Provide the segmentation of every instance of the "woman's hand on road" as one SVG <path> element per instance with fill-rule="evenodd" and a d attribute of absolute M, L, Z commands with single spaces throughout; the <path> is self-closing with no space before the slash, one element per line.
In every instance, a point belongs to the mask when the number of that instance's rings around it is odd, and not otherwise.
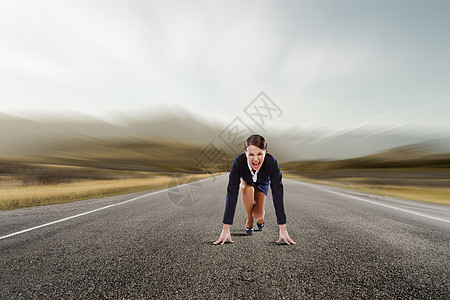
<path fill-rule="evenodd" d="M 279 225 L 280 230 L 279 231 L 279 238 L 277 242 L 278 243 L 283 239 L 288 244 L 296 244 L 290 237 L 288 233 L 286 228 L 286 224 L 283 224 Z"/>
<path fill-rule="evenodd" d="M 219 238 L 214 242 L 212 243 L 216 245 L 222 241 L 221 245 L 223 245 L 228 238 L 230 242 L 234 242 L 233 241 L 231 238 L 230 227 L 232 225 L 226 224 L 224 224 L 222 231 Z"/>

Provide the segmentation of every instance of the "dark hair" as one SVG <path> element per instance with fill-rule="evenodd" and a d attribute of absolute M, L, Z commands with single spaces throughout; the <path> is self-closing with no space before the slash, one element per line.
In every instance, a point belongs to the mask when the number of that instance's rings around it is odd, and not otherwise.
<path fill-rule="evenodd" d="M 252 135 L 250 135 L 246 140 L 244 144 L 244 149 L 247 150 L 247 147 L 251 145 L 253 145 L 260 148 L 264 150 L 267 150 L 267 143 L 265 139 L 265 138 L 260 135 L 256 134 Z"/>

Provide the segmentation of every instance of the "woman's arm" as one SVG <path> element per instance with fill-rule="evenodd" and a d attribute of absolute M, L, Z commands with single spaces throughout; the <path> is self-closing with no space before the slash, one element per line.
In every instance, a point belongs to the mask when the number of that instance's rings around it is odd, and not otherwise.
<path fill-rule="evenodd" d="M 232 225 L 235 213 L 238 197 L 240 181 L 240 174 L 239 170 L 237 166 L 236 160 L 234 160 L 229 174 L 229 180 L 227 190 L 226 202 L 224 215 L 223 220 L 224 224 Z"/>
<path fill-rule="evenodd" d="M 277 218 L 277 222 L 279 226 L 279 238 L 277 242 L 278 244 L 282 239 L 288 244 L 296 244 L 296 242 L 291 239 L 287 231 L 286 226 L 286 216 L 284 208 L 284 187 L 282 181 L 282 174 L 276 159 L 274 159 L 274 163 L 270 177 L 271 177 L 271 181 L 270 185 L 272 190 L 273 201 Z"/>
<path fill-rule="evenodd" d="M 277 219 L 277 225 L 286 224 L 286 216 L 284 206 L 284 187 L 282 181 L 282 175 L 278 164 L 276 159 L 274 159 L 274 162 L 270 176 L 270 185 L 272 192 L 272 197 Z"/>
<path fill-rule="evenodd" d="M 226 201 L 225 210 L 223 220 L 223 228 L 219 238 L 212 244 L 220 244 L 218 243 L 224 244 L 227 239 L 231 242 L 234 242 L 231 238 L 230 228 L 233 222 L 237 201 L 239 191 L 240 177 L 240 173 L 235 159 L 232 164 L 229 176 L 229 184 L 228 182 Z"/>

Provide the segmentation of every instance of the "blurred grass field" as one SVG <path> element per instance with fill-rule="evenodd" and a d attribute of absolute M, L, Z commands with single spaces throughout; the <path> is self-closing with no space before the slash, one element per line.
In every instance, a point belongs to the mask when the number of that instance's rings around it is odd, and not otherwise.
<path fill-rule="evenodd" d="M 332 179 L 314 179 L 296 174 L 286 172 L 282 174 L 284 177 L 312 183 L 327 185 L 346 188 L 377 195 L 393 197 L 438 204 L 446 205 L 450 205 L 450 187 L 443 186 L 439 187 L 427 186 L 395 185 L 377 184 L 366 184 L 365 181 L 369 181 L 373 178 L 354 178 L 342 177 L 338 179 L 330 180 Z"/>
<path fill-rule="evenodd" d="M 149 177 L 108 180 L 87 180 L 49 185 L 12 186 L 1 188 L 0 201 L 0 209 L 6 210 L 34 206 L 71 202 L 85 199 L 98 198 L 140 191 L 158 189 L 173 186 L 176 184 L 172 176 L 155 174 L 152 175 L 148 174 Z M 187 174 L 178 174 L 177 178 L 186 183 L 216 175 L 217 174 L 196 174 L 191 176 Z"/>
<path fill-rule="evenodd" d="M 113 141 L 88 141 L 84 143 L 64 144 L 64 148 L 30 156 L 11 156 L 0 158 L 0 209 L 12 209 L 31 206 L 70 202 L 85 199 L 96 198 L 166 187 L 170 186 L 172 177 L 190 178 L 187 182 L 229 172 L 234 155 L 228 153 L 227 158 L 207 168 L 201 167 L 196 160 L 205 149 L 206 145 L 162 139 L 128 139 Z M 340 186 L 375 194 L 441 204 L 450 205 L 450 155 L 446 154 L 437 155 L 413 151 L 407 147 L 364 157 L 334 161 L 307 161 L 279 162 L 283 176 L 316 183 Z"/>
<path fill-rule="evenodd" d="M 205 169 L 199 166 L 196 159 L 204 148 L 203 144 L 188 143 L 166 140 L 140 140 L 110 141 L 96 141 L 81 145 L 67 145 L 66 150 L 48 151 L 43 155 L 14 157 L 10 156 L 0 159 L 0 209 L 5 210 L 32 206 L 71 202 L 86 199 L 103 197 L 140 191 L 164 188 L 177 184 L 172 178 L 177 177 L 184 183 L 209 177 L 225 172 L 228 166 L 229 162 L 222 162 Z"/>
<path fill-rule="evenodd" d="M 336 161 L 314 161 L 292 162 L 285 163 L 279 165 L 285 169 L 284 176 L 304 181 L 347 188 L 378 195 L 407 199 L 438 204 L 450 205 L 450 155 L 441 153 L 428 153 L 414 147 L 409 146 L 398 148 L 368 156 Z"/>

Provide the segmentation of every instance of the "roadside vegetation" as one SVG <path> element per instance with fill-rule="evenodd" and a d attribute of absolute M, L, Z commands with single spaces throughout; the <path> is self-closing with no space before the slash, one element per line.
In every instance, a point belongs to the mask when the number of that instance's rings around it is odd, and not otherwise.
<path fill-rule="evenodd" d="M 285 170 L 284 176 L 314 183 L 343 187 L 379 195 L 408 199 L 439 204 L 450 205 L 450 155 L 425 153 L 418 151 L 412 146 L 395 149 L 373 155 L 345 160 L 331 161 L 311 161 L 283 163 L 279 166 Z"/>
<path fill-rule="evenodd" d="M 0 210 L 6 210 L 32 206 L 71 202 L 86 199 L 97 198 L 140 191 L 157 189 L 169 187 L 177 184 L 176 178 L 185 183 L 217 175 L 226 172 L 228 163 L 217 164 L 212 168 L 206 169 L 199 167 L 195 160 L 205 145 L 185 144 L 179 142 L 163 141 L 140 141 L 110 143 L 99 143 L 77 148 L 71 147 L 69 151 L 24 157 L 3 157 L 0 161 Z"/>
<path fill-rule="evenodd" d="M 83 144 L 66 145 L 67 149 L 30 156 L 6 157 L 0 158 L 0 210 L 68 202 L 168 187 L 177 184 L 173 177 L 181 178 L 184 183 L 228 172 L 234 156 L 229 154 L 227 159 L 208 168 L 201 167 L 196 160 L 204 150 L 205 145 L 166 140 L 135 140 L 110 142 L 90 141 Z M 343 187 L 380 195 L 450 205 L 450 155 L 426 153 L 410 146 L 398 148 L 368 156 L 343 160 L 333 160 L 298 161 L 279 163 L 284 176 L 310 182 Z"/>
<path fill-rule="evenodd" d="M 209 177 L 216 174 L 196 174 L 191 176 L 187 174 L 163 174 L 147 174 L 147 177 L 100 180 L 86 180 L 60 183 L 49 185 L 32 185 L 24 186 L 20 185 L 16 186 L 2 187 L 0 197 L 0 210 L 6 210 L 34 206 L 71 202 L 85 199 L 98 198 L 141 191 L 157 189 L 169 187 L 175 185 L 176 181 L 171 179 L 175 176 L 184 183 Z"/>

